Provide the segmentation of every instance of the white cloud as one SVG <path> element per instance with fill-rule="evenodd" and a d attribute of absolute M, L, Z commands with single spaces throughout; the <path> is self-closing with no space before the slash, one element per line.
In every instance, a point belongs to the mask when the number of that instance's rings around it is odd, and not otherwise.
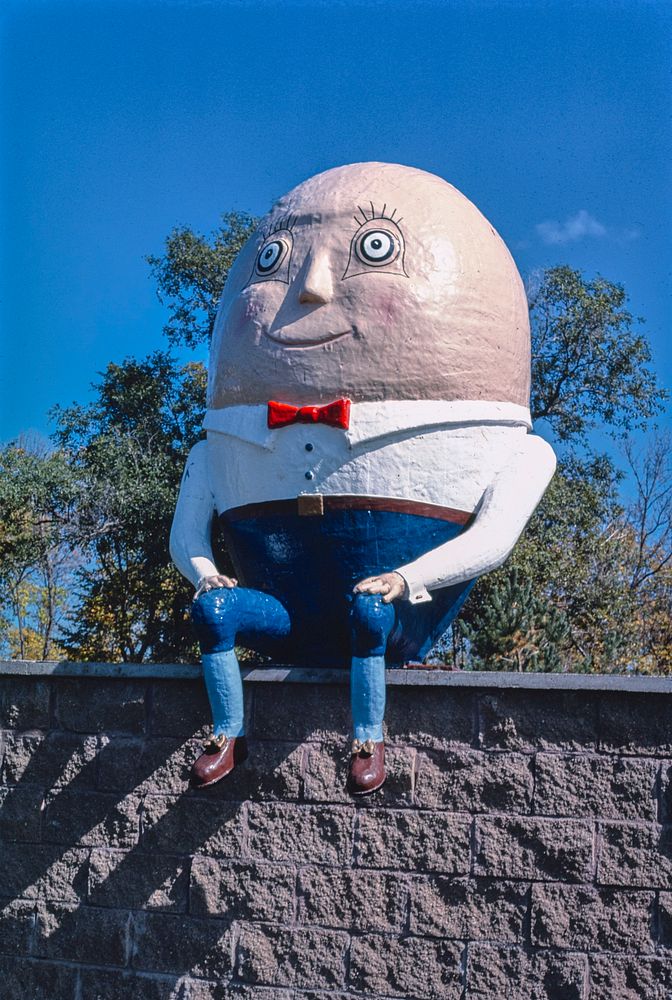
<path fill-rule="evenodd" d="M 642 227 L 638 225 L 632 226 L 622 230 L 619 235 L 619 241 L 622 243 L 629 243 L 639 239 L 642 235 Z"/>
<path fill-rule="evenodd" d="M 563 223 L 553 220 L 548 220 L 540 223 L 535 227 L 538 234 L 544 243 L 551 245 L 556 245 L 579 241 L 587 237 L 603 237 L 607 235 L 607 228 L 583 208 L 574 215 L 566 219 Z"/>

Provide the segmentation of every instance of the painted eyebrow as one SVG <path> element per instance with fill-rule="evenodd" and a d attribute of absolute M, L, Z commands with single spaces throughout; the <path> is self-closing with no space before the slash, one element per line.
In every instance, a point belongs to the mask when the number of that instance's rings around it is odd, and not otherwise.
<path fill-rule="evenodd" d="M 355 222 L 357 223 L 358 227 L 363 225 L 367 222 L 377 219 L 387 219 L 398 224 L 402 221 L 402 217 L 395 219 L 396 209 L 392 210 L 391 214 L 387 212 L 387 203 L 384 203 L 381 211 L 377 213 L 374 204 L 371 200 L 369 203 L 370 209 L 365 209 L 358 205 L 358 211 L 362 216 L 361 220 L 356 213 L 353 217 Z"/>

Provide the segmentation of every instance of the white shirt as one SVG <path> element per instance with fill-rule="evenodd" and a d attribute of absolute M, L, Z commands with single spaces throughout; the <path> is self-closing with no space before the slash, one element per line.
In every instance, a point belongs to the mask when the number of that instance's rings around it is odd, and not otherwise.
<path fill-rule="evenodd" d="M 267 428 L 267 406 L 237 406 L 208 411 L 204 423 L 208 440 L 198 443 L 189 454 L 171 533 L 171 553 L 179 570 L 193 582 L 216 573 L 209 542 L 212 515 L 247 503 L 292 498 L 304 493 L 385 496 L 432 503 L 478 514 L 470 528 L 460 536 L 398 570 L 407 582 L 408 598 L 416 603 L 431 599 L 430 590 L 467 580 L 500 564 L 509 553 L 552 476 L 556 461 L 548 444 L 527 432 L 532 428 L 528 409 L 513 404 L 483 401 L 390 401 L 352 404 L 348 431 L 319 424 L 298 423 L 272 431 Z"/>

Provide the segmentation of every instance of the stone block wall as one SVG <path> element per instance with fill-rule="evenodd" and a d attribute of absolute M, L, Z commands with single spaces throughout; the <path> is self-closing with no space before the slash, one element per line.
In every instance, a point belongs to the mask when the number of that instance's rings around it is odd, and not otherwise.
<path fill-rule="evenodd" d="M 296 671 L 251 671 L 245 686 L 251 758 L 226 781 L 200 793 L 188 790 L 187 773 L 207 728 L 208 710 L 200 682 L 185 669 L 97 667 L 8 665 L 0 676 L 0 997 L 4 1000 L 271 1000 L 669 1000 L 672 996 L 672 683 L 664 680 L 534 677 L 391 671 L 388 696 L 388 784 L 372 797 L 353 803 L 344 790 L 349 741 L 347 676 Z"/>

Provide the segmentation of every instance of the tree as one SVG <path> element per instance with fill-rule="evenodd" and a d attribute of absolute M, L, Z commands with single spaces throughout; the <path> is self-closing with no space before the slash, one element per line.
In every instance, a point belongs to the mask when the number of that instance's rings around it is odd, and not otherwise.
<path fill-rule="evenodd" d="M 633 589 L 638 589 L 646 585 L 647 581 L 659 574 L 672 562 L 672 436 L 668 432 L 655 436 L 642 454 L 631 437 L 625 442 L 624 452 L 635 488 L 635 495 L 628 507 L 628 519 L 633 531 L 636 551 L 630 584 Z"/>
<path fill-rule="evenodd" d="M 670 544 L 672 504 L 672 474 L 666 440 L 654 438 L 648 451 L 636 455 L 632 442 L 626 443 L 635 495 L 627 505 L 619 497 L 622 477 L 606 457 L 587 459 L 565 458 L 513 554 L 503 568 L 479 580 L 456 628 L 458 653 L 462 664 L 483 669 L 487 663 L 504 663 L 503 649 L 515 649 L 513 630 L 502 615 L 493 617 L 493 610 L 507 605 L 517 582 L 531 583 L 531 588 L 518 586 L 513 598 L 521 623 L 515 636 L 522 649 L 555 646 L 563 669 L 611 671 L 672 672 L 672 553 Z M 555 669 L 547 656 L 524 656 L 517 669 Z M 544 614 L 551 607 L 564 617 L 568 630 L 559 632 L 553 619 Z"/>
<path fill-rule="evenodd" d="M 3 654 L 11 657 L 45 659 L 62 653 L 55 638 L 68 609 L 68 588 L 76 563 L 76 545 L 72 530 L 77 494 L 75 478 L 65 455 L 61 452 L 50 450 L 43 442 L 21 440 L 0 450 L 0 604 L 5 622 L 1 646 Z"/>
<path fill-rule="evenodd" d="M 630 651 L 628 630 L 623 623 L 632 619 L 633 607 L 622 565 L 622 507 L 618 500 L 618 475 L 610 460 L 603 457 L 584 461 L 573 457 L 561 462 L 552 483 L 509 560 L 499 570 L 480 579 L 463 612 L 457 631 L 463 643 L 460 653 L 467 665 L 483 668 L 484 663 L 500 661 L 502 644 L 512 643 L 503 618 L 493 620 L 491 608 L 506 605 L 513 592 L 518 610 L 517 644 L 540 654 L 519 658 L 517 669 L 557 669 L 561 662 L 565 669 L 613 669 L 615 656 L 626 660 Z M 502 623 L 499 635 L 495 627 L 497 620 Z"/>
<path fill-rule="evenodd" d="M 107 659 L 129 661 L 190 659 L 196 654 L 187 618 L 192 590 L 172 566 L 167 545 L 180 477 L 188 451 L 199 437 L 204 409 L 206 376 L 203 366 L 194 362 L 181 367 L 166 352 L 156 352 L 143 360 L 127 359 L 122 365 L 109 364 L 96 388 L 97 396 L 92 404 L 53 410 L 58 426 L 55 437 L 61 449 L 67 453 L 78 482 L 78 540 L 88 559 L 78 573 L 78 605 L 75 623 L 65 631 L 64 645 L 73 656 L 85 659 Z"/>
<path fill-rule="evenodd" d="M 534 420 L 545 419 L 560 442 L 584 443 L 587 431 L 596 424 L 611 430 L 644 428 L 652 417 L 660 411 L 669 394 L 657 384 L 656 376 L 650 368 L 651 352 L 646 339 L 633 329 L 634 319 L 626 307 L 627 297 L 622 286 L 598 277 L 590 281 L 568 266 L 556 266 L 539 275 L 529 294 L 532 332 L 532 375 L 531 412 Z"/>
<path fill-rule="evenodd" d="M 561 458 L 556 476 L 509 561 L 496 572 L 478 581 L 455 629 L 458 658 L 469 667 L 516 662 L 518 669 L 599 669 L 645 669 L 653 656 L 660 663 L 665 645 L 670 649 L 670 633 L 665 631 L 665 602 L 662 570 L 669 564 L 670 547 L 668 495 L 664 490 L 660 447 L 638 477 L 630 450 L 630 467 L 639 485 L 638 502 L 626 509 L 619 501 L 619 476 L 609 458 L 592 455 L 586 443 L 588 433 L 595 425 L 614 434 L 645 425 L 660 411 L 667 396 L 652 371 L 649 345 L 636 328 L 622 287 L 599 277 L 590 281 L 568 266 L 557 266 L 538 276 L 530 295 L 533 360 L 531 410 L 534 421 L 543 419 L 554 434 Z M 657 584 L 639 592 L 635 580 L 652 573 Z M 653 633 L 652 619 L 658 623 L 654 642 Z"/>
<path fill-rule="evenodd" d="M 157 285 L 159 299 L 169 307 L 169 321 L 164 327 L 164 334 L 172 346 L 184 345 L 192 349 L 201 343 L 210 343 L 218 302 L 230 268 L 243 245 L 255 229 L 256 219 L 246 213 L 230 212 L 222 215 L 222 224 L 208 239 L 185 226 L 174 228 L 165 241 L 165 253 L 161 256 L 150 255 L 146 258 Z"/>
<path fill-rule="evenodd" d="M 72 615 L 61 623 L 61 645 L 56 652 L 83 659 L 164 660 L 194 659 L 197 654 L 188 612 L 193 590 L 172 565 L 168 551 L 168 538 L 181 474 L 188 451 L 199 437 L 205 403 L 206 371 L 197 362 L 180 367 L 168 352 L 157 351 L 148 358 L 109 365 L 96 387 L 96 400 L 88 406 L 57 407 L 51 414 L 58 424 L 54 439 L 73 486 L 75 500 L 68 521 L 70 551 L 80 555 L 75 587 L 48 592 L 67 600 Z M 171 344 L 193 347 L 210 336 L 218 298 L 232 262 L 254 227 L 254 220 L 241 212 L 224 215 L 220 229 L 207 239 L 184 227 L 173 230 L 166 241 L 165 256 L 148 258 L 160 295 L 169 306 L 169 321 L 164 331 Z M 34 649 L 33 628 L 44 616 L 33 582 L 42 565 L 34 540 L 15 530 L 33 495 L 30 476 L 3 478 L 5 487 L 14 489 L 16 508 L 7 508 L 7 520 L 0 512 L 0 532 L 12 514 L 12 551 L 0 548 L 0 577 L 9 596 L 0 609 L 6 620 L 7 655 L 26 655 Z M 221 565 L 228 569 L 226 554 L 215 537 Z M 42 656 L 55 649 L 53 642 L 41 646 Z"/>
<path fill-rule="evenodd" d="M 636 602 L 637 628 L 643 639 L 643 649 L 637 661 L 637 669 L 646 672 L 654 671 L 672 673 L 672 441 L 669 433 L 655 435 L 645 450 L 639 450 L 631 438 L 626 442 L 624 450 L 634 486 L 634 496 L 625 509 L 625 523 L 628 534 L 629 556 L 628 562 L 629 586 Z"/>
<path fill-rule="evenodd" d="M 562 669 L 561 649 L 570 637 L 570 626 L 566 612 L 561 611 L 546 598 L 534 592 L 532 578 L 524 576 L 515 565 L 508 573 L 502 574 L 499 584 L 491 587 L 487 600 L 482 601 L 476 614 L 459 619 L 459 636 L 468 643 L 470 666 L 474 669 L 528 671 L 532 670 L 557 671 Z"/>

